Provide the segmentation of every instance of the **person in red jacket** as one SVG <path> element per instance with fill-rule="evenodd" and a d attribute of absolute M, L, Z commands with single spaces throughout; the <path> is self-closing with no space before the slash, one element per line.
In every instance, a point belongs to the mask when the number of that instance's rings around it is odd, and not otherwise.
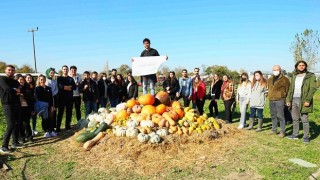
<path fill-rule="evenodd" d="M 191 98 L 194 104 L 196 104 L 198 110 L 201 115 L 202 115 L 204 111 L 203 108 L 205 100 L 206 88 L 206 86 L 204 82 L 202 81 L 200 76 L 198 75 L 196 75 L 193 80 L 193 89 L 192 96 Z"/>

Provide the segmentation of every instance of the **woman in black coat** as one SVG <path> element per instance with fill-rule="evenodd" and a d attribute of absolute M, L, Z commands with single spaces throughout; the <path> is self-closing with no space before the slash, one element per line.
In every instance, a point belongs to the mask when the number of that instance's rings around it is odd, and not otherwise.
<path fill-rule="evenodd" d="M 121 74 L 117 74 L 117 76 L 116 80 L 119 86 L 120 86 L 119 93 L 120 94 L 119 99 L 119 103 L 121 102 L 125 102 L 126 98 L 126 92 L 127 92 L 126 88 L 126 84 L 124 79 L 122 75 Z"/>
<path fill-rule="evenodd" d="M 175 72 L 170 70 L 169 75 L 163 83 L 163 87 L 164 91 L 168 92 L 168 93 L 170 96 L 171 100 L 176 100 L 177 98 L 177 92 L 178 92 L 180 87 L 179 82 L 175 75 Z"/>
<path fill-rule="evenodd" d="M 209 105 L 210 117 L 213 117 L 213 107 L 215 110 L 215 118 L 218 118 L 218 105 L 217 103 L 220 97 L 221 92 L 222 80 L 220 79 L 218 74 L 214 74 L 212 82 L 210 86 L 209 92 L 209 96 L 211 100 L 210 104 Z"/>
<path fill-rule="evenodd" d="M 100 105 L 105 108 L 108 101 L 108 95 L 107 91 L 109 83 L 110 83 L 108 79 L 107 80 L 107 76 L 106 73 L 102 73 L 101 76 L 100 80 L 98 82 L 99 96 L 100 94 L 99 101 Z"/>
<path fill-rule="evenodd" d="M 121 87 L 116 80 L 116 77 L 115 76 L 111 76 L 110 80 L 110 84 L 108 86 L 108 91 L 107 91 L 110 103 L 111 108 L 112 107 L 116 107 L 116 105 L 118 105 L 120 101 L 119 100 L 120 94 L 119 92 Z"/>
<path fill-rule="evenodd" d="M 132 99 L 136 99 L 138 96 L 138 86 L 136 81 L 132 75 L 128 75 L 127 78 L 127 87 L 126 85 L 127 92 L 126 94 L 127 100 Z"/>

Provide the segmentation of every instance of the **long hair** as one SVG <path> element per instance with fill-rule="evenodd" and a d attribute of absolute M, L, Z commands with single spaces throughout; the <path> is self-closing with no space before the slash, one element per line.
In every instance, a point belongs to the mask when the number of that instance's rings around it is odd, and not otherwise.
<path fill-rule="evenodd" d="M 213 75 L 217 75 L 218 79 L 216 81 L 214 77 L 212 79 L 211 86 L 215 85 L 220 79 L 220 76 L 216 73 Z"/>
<path fill-rule="evenodd" d="M 300 70 L 299 72 L 297 68 L 300 63 L 303 63 L 305 66 L 305 71 L 304 69 L 303 73 L 306 72 L 307 72 L 307 70 L 308 66 L 306 62 L 302 60 L 298 61 L 297 61 L 295 65 L 295 71 L 298 73 L 300 73 Z"/>
<path fill-rule="evenodd" d="M 41 86 L 40 83 L 40 78 L 43 77 L 46 82 L 46 76 L 42 74 L 40 74 L 37 79 L 37 84 L 36 82 L 37 86 Z"/>
<path fill-rule="evenodd" d="M 242 84 L 244 82 L 244 83 L 248 83 L 249 82 L 249 78 L 248 73 L 244 72 L 240 75 L 240 79 L 239 84 Z M 246 81 L 243 81 L 242 80 L 242 76 L 246 76 L 247 77 Z"/>
<path fill-rule="evenodd" d="M 199 87 L 198 86 L 201 82 L 201 77 L 198 75 L 196 75 L 193 80 L 193 88 Z M 195 82 L 196 77 L 198 80 L 198 82 Z"/>
<path fill-rule="evenodd" d="M 135 78 L 131 75 L 128 75 L 127 78 L 130 77 L 131 77 L 131 81 L 132 85 L 134 83 L 136 83 L 136 82 Z"/>
<path fill-rule="evenodd" d="M 256 71 L 252 74 L 254 75 L 252 85 L 251 87 L 253 88 L 255 85 L 257 81 L 255 77 L 255 74 L 258 74 L 256 73 L 260 74 L 261 77 L 260 82 L 260 86 L 265 87 L 267 86 L 267 81 L 263 76 L 263 75 L 261 71 Z"/>
<path fill-rule="evenodd" d="M 170 82 L 172 85 L 173 83 L 179 81 L 177 79 L 174 71 L 170 71 L 167 78 Z M 170 74 L 171 72 L 173 75 L 173 76 L 171 79 Z"/>

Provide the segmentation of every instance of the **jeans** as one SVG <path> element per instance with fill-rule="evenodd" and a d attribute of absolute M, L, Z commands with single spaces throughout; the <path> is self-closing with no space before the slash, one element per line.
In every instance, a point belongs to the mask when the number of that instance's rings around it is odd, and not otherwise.
<path fill-rule="evenodd" d="M 285 133 L 285 122 L 284 113 L 285 101 L 283 100 L 276 100 L 274 101 L 269 101 L 269 106 L 271 115 L 272 125 L 272 130 L 273 132 L 277 132 L 278 122 L 279 120 L 280 124 L 280 133 Z"/>
<path fill-rule="evenodd" d="M 57 119 L 57 130 L 60 130 L 62 119 L 64 112 L 65 107 L 66 109 L 66 122 L 65 126 L 66 128 L 70 128 L 71 124 L 72 112 L 72 106 L 73 102 L 71 98 L 71 100 L 64 100 L 60 99 L 60 101 L 64 101 L 59 103 Z"/>
<path fill-rule="evenodd" d="M 181 94 L 179 98 L 176 99 L 178 100 L 182 98 L 183 98 L 184 106 L 185 107 L 189 107 L 190 103 L 190 101 L 189 96 L 182 95 Z"/>
<path fill-rule="evenodd" d="M 309 128 L 308 113 L 300 113 L 301 99 L 299 98 L 293 98 L 292 105 L 292 109 L 293 127 L 293 134 L 294 136 L 298 136 L 299 132 L 299 120 L 300 118 L 303 125 L 304 136 L 304 138 L 308 138 L 309 134 Z"/>
<path fill-rule="evenodd" d="M 81 108 L 80 110 L 81 104 L 81 96 L 73 96 L 73 102 L 76 112 L 77 121 L 78 120 L 82 119 L 81 118 Z"/>
<path fill-rule="evenodd" d="M 110 106 L 112 107 L 116 107 L 119 103 L 119 98 L 110 98 Z"/>
<path fill-rule="evenodd" d="M 93 112 L 97 112 L 97 104 L 94 100 L 94 102 L 90 101 L 86 101 L 85 103 L 84 101 L 86 113 L 86 118 L 93 110 Z"/>
<path fill-rule="evenodd" d="M 32 137 L 32 133 L 30 124 L 31 112 L 29 108 L 30 107 L 21 107 L 20 110 L 20 117 L 21 125 L 19 129 L 21 139 L 22 138 L 28 138 Z"/>
<path fill-rule="evenodd" d="M 259 108 L 251 107 L 250 110 L 250 118 L 255 118 L 256 116 L 256 112 L 258 115 L 258 119 L 263 119 L 263 109 Z"/>
<path fill-rule="evenodd" d="M 4 105 L 2 106 L 4 115 L 6 119 L 7 126 L 6 130 L 4 134 L 2 147 L 4 147 L 8 148 L 11 135 L 12 135 L 13 141 L 15 143 L 19 142 L 18 141 L 19 131 L 17 127 L 16 126 L 17 121 L 18 123 L 18 118 L 19 106 L 17 105 Z"/>
<path fill-rule="evenodd" d="M 210 117 L 213 117 L 213 107 L 215 111 L 215 117 L 217 117 L 219 112 L 218 111 L 218 105 L 216 101 L 219 101 L 213 98 L 210 103 L 209 105 Z"/>
<path fill-rule="evenodd" d="M 225 114 L 225 118 L 226 122 L 227 122 L 231 123 L 232 121 L 232 109 L 231 109 L 233 104 L 234 104 L 235 99 L 233 97 L 232 99 L 226 100 L 224 100 Z"/>
<path fill-rule="evenodd" d="M 107 103 L 108 99 L 104 97 L 101 97 L 100 99 L 100 103 L 101 107 L 106 108 Z"/>
<path fill-rule="evenodd" d="M 248 98 L 246 97 L 241 97 L 240 95 L 239 102 L 239 106 L 241 115 L 240 118 L 240 125 L 243 125 L 243 127 L 246 123 L 246 115 L 248 103 Z"/>
<path fill-rule="evenodd" d="M 144 76 L 142 77 L 143 83 L 142 82 L 143 86 L 143 94 L 147 94 L 148 90 L 148 86 L 147 88 L 148 82 L 150 85 L 150 93 L 153 95 L 155 95 L 155 82 L 153 82 L 153 80 Z"/>
<path fill-rule="evenodd" d="M 202 115 L 204 111 L 203 108 L 205 100 L 203 98 L 202 102 L 200 99 L 196 99 L 196 102 L 195 103 L 200 114 L 201 115 Z"/>
<path fill-rule="evenodd" d="M 36 128 L 37 119 L 37 115 L 36 114 L 31 116 L 32 122 L 32 129 L 35 130 Z"/>
<path fill-rule="evenodd" d="M 44 132 L 50 132 L 54 131 L 54 129 L 55 125 L 53 120 L 52 118 L 53 116 L 51 115 L 53 115 L 50 110 L 49 108 L 48 112 L 49 110 L 49 114 L 48 118 L 44 119 L 43 117 L 42 120 L 42 127 Z"/>

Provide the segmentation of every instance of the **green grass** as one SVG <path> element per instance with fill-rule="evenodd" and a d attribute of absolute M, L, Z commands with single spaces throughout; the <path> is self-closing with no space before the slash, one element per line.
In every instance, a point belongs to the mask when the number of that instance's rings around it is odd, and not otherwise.
<path fill-rule="evenodd" d="M 260 179 L 305 179 L 319 168 L 320 164 L 320 152 L 319 154 L 320 140 L 319 136 L 320 128 L 320 92 L 318 91 L 315 96 L 315 105 L 314 112 L 310 114 L 311 135 L 312 139 L 309 144 L 304 144 L 301 139 L 296 141 L 286 139 L 282 139 L 268 134 L 271 130 L 270 113 L 268 107 L 265 108 L 264 113 L 265 120 L 264 127 L 264 131 L 258 133 L 254 131 L 245 131 L 247 139 L 240 139 L 242 145 L 228 147 L 224 149 L 223 155 L 217 154 L 215 159 L 212 159 L 211 163 L 203 164 L 191 164 L 184 168 L 177 166 L 163 173 L 150 176 L 141 176 L 131 169 L 124 173 L 106 165 L 106 169 L 95 167 L 95 163 L 85 157 L 79 157 L 76 155 L 80 148 L 76 150 L 72 145 L 68 150 L 69 154 L 61 154 L 57 147 L 57 144 L 68 147 L 64 140 L 70 137 L 73 132 L 65 133 L 57 140 L 58 142 L 42 140 L 36 143 L 34 147 L 27 148 L 17 151 L 14 156 L 3 156 L 0 158 L 4 160 L 14 169 L 6 173 L 0 173 L 0 179 L 83 179 L 148 179 L 152 178 L 161 179 Z M 318 165 L 318 168 L 303 168 L 288 161 L 292 158 L 300 158 L 304 160 Z M 0 111 L 0 134 L 1 138 L 5 127 L 5 122 L 2 111 Z M 239 111 L 237 108 L 234 118 L 234 126 L 238 126 L 239 116 Z M 292 125 L 286 125 L 288 135 L 292 130 Z M 219 103 L 219 109 L 224 110 L 221 100 Z M 205 105 L 205 112 L 208 112 L 208 100 Z M 38 130 L 41 130 L 40 118 L 38 120 Z M 76 123 L 74 114 L 72 122 Z M 223 110 L 220 115 L 223 119 Z M 82 161 L 78 161 L 78 158 L 82 158 Z"/>

